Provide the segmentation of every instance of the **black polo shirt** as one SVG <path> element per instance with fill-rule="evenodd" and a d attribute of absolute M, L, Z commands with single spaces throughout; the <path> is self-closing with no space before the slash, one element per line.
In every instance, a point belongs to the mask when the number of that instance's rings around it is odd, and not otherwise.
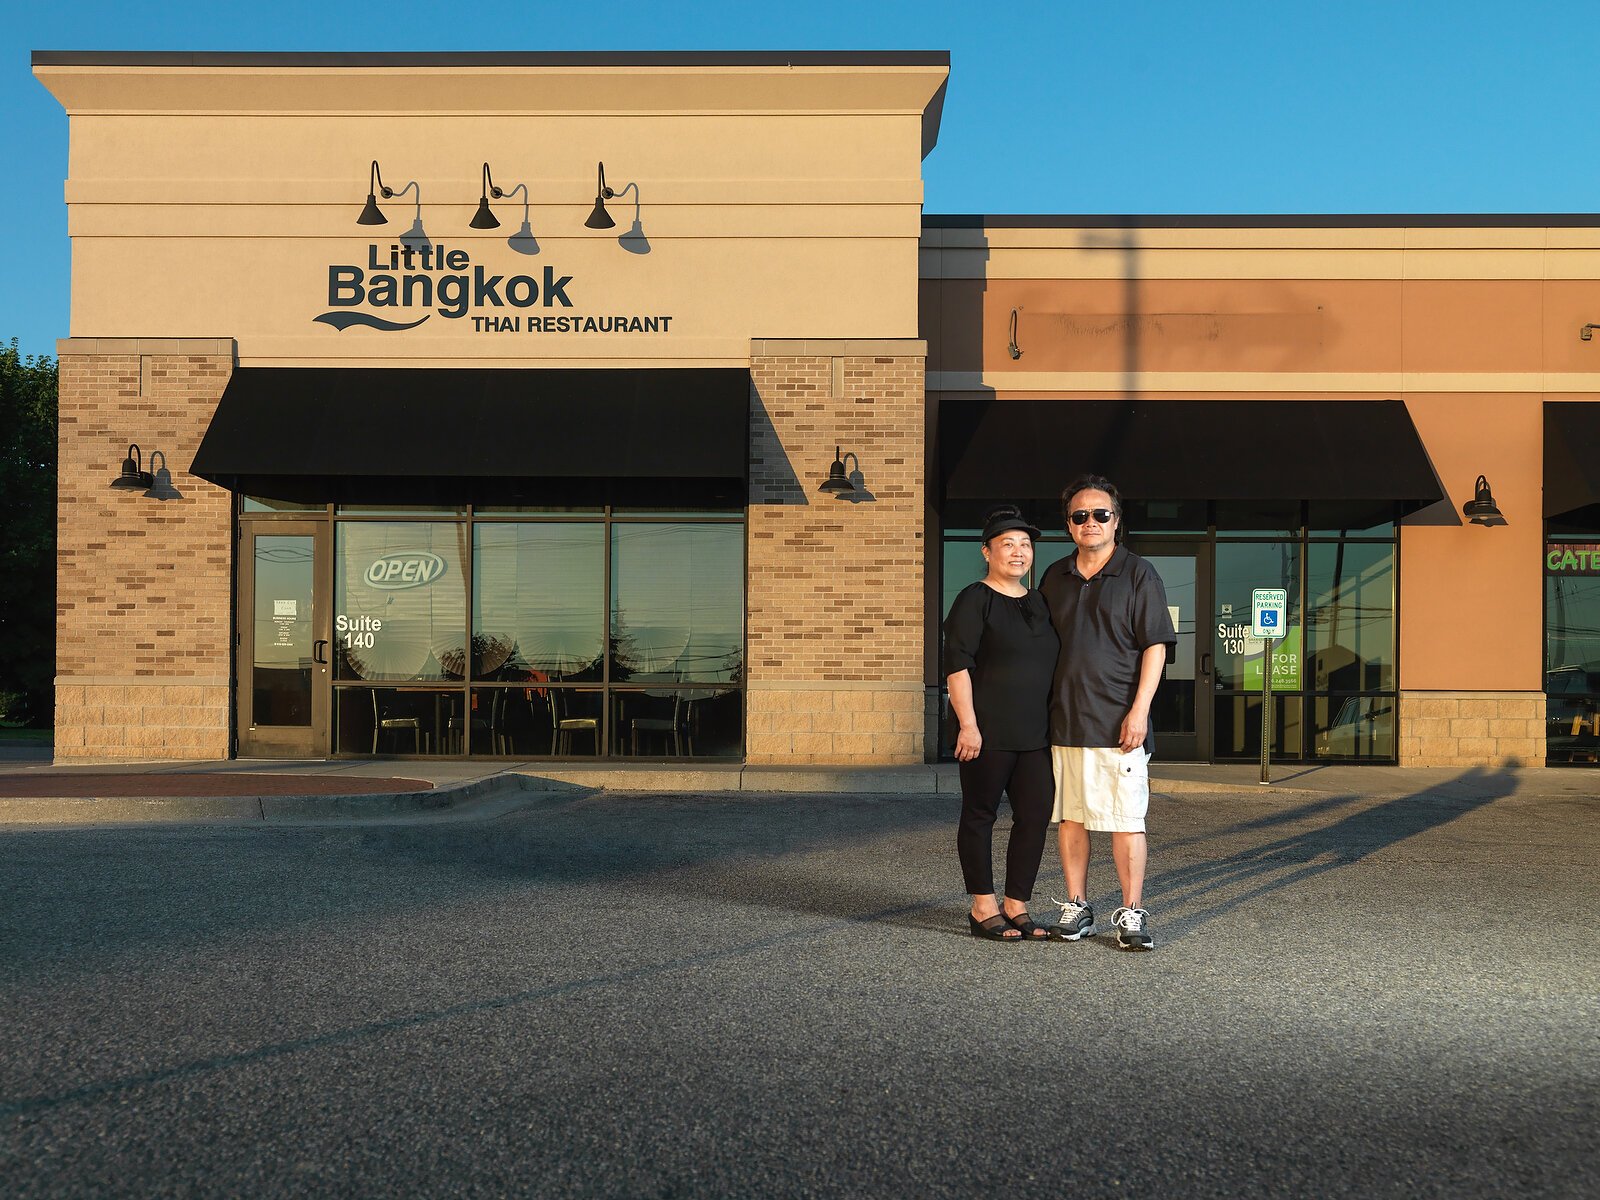
<path fill-rule="evenodd" d="M 1076 555 L 1051 564 L 1038 584 L 1061 642 L 1053 679 L 1050 709 L 1050 741 L 1057 746 L 1107 747 L 1119 745 L 1121 726 L 1137 694 L 1140 657 L 1149 646 L 1165 642 L 1170 663 L 1177 639 L 1160 574 L 1145 560 L 1118 545 L 1106 565 L 1088 580 L 1077 569 Z"/>

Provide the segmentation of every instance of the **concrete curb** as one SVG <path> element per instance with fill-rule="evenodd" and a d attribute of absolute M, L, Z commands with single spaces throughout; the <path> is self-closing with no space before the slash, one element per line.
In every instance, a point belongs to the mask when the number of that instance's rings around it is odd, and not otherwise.
<path fill-rule="evenodd" d="M 281 824 L 386 822 L 422 819 L 489 819 L 535 797 L 571 796 L 596 792 L 768 796 L 851 793 L 859 795 L 959 799 L 959 777 L 954 767 L 898 768 L 753 767 L 732 765 L 725 768 L 617 767 L 573 767 L 537 771 L 514 769 L 484 778 L 418 792 L 349 794 L 294 794 L 263 796 L 0 797 L 0 827 L 210 822 Z M 1154 795 L 1237 795 L 1246 789 L 1235 783 L 1156 778 L 1151 782 Z M 1274 785 L 1257 793 L 1263 797 L 1318 795 L 1308 790 Z"/>
<path fill-rule="evenodd" d="M 506 774 L 425 791 L 400 793 L 274 795 L 270 796 L 30 797 L 0 797 L 0 825 L 89 825 L 208 822 L 284 824 L 393 821 L 411 818 L 476 815 L 470 811 L 486 804 L 498 812 L 512 806 L 491 803 L 533 796 L 582 793 L 593 789 L 523 776 Z"/>
<path fill-rule="evenodd" d="M 627 767 L 601 767 L 513 768 L 513 773 L 546 782 L 618 792 L 795 794 L 845 793 L 915 797 L 960 797 L 959 770 L 952 764 L 917 767 L 851 768 L 751 766 L 731 765 L 723 768 Z M 1153 795 L 1195 794 L 1234 795 L 1258 789 L 1261 795 L 1305 796 L 1318 794 L 1315 790 L 1279 785 L 1163 778 L 1158 775 L 1150 780 Z"/>

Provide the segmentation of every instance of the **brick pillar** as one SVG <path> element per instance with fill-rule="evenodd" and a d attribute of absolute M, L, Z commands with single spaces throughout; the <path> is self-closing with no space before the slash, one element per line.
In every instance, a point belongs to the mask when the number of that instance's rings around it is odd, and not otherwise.
<path fill-rule="evenodd" d="M 225 759 L 230 745 L 232 519 L 230 493 L 187 473 L 233 368 L 232 339 L 68 339 L 59 342 L 60 389 L 58 520 L 58 609 L 55 750 L 57 761 Z M 141 446 L 147 471 L 155 454 L 163 456 L 180 498 L 156 500 L 139 491 L 110 489 L 131 441 Z"/>
<path fill-rule="evenodd" d="M 925 343 L 918 341 L 753 341 L 750 452 L 747 762 L 763 763 L 916 765 L 924 760 L 923 666 Z M 846 466 L 859 467 L 864 494 L 847 501 L 816 490 L 834 459 L 835 445 L 856 456 Z"/>

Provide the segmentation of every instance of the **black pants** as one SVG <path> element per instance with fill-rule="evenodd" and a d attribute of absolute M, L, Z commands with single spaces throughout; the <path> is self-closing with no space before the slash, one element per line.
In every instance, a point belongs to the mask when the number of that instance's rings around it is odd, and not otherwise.
<path fill-rule="evenodd" d="M 1054 786 L 1049 747 L 1023 752 L 983 749 L 977 758 L 959 765 L 963 799 L 956 845 L 968 894 L 985 895 L 994 893 L 991 838 L 1002 794 L 1008 795 L 1013 813 L 1013 824 L 1006 855 L 1006 898 L 1029 901 L 1039 869 L 1054 801 Z"/>

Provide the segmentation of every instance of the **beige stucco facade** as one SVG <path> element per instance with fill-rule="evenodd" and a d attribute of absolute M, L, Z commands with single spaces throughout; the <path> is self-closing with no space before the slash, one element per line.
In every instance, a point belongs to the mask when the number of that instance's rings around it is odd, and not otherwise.
<path fill-rule="evenodd" d="M 233 562 L 229 494 L 186 470 L 232 370 L 257 367 L 597 369 L 736 367 L 751 371 L 747 739 L 751 762 L 923 762 L 921 470 L 924 346 L 917 338 L 917 256 L 921 230 L 921 158 L 936 136 L 947 55 L 461 56 L 446 64 L 434 58 L 173 61 L 162 56 L 37 56 L 35 71 L 71 116 L 71 156 L 65 191 L 73 249 L 71 337 L 62 343 L 62 462 L 73 467 L 60 512 L 62 653 L 57 748 L 59 758 L 212 757 L 229 751 L 234 642 L 224 633 Z M 131 441 L 163 452 L 183 498 L 160 504 L 103 488 Z M 874 503 L 847 504 L 814 492 L 842 440 L 872 476 Z M 794 639 L 794 618 L 819 575 L 857 567 Z M 499 229 L 472 229 L 485 162 L 509 198 L 495 201 Z M 377 197 L 388 225 L 357 225 L 373 159 L 396 198 Z M 604 162 L 615 229 L 585 228 Z M 135 576 L 136 596 L 91 581 L 85 561 Z M 411 328 L 344 327 L 314 318 L 358 310 Z M 193 595 L 205 598 L 203 629 L 178 622 Z M 376 303 L 375 276 L 395 275 L 398 303 Z M 904 542 L 887 558 L 868 548 L 875 530 Z M 429 257 L 404 250 L 416 220 L 425 232 Z"/>
<path fill-rule="evenodd" d="M 637 66 L 624 62 L 608 67 L 425 66 L 221 67 L 38 65 L 34 70 L 72 117 L 66 197 L 73 248 L 72 337 L 233 337 L 243 365 L 746 364 L 751 337 L 900 338 L 916 336 L 916 262 L 923 191 L 919 167 L 947 70 L 943 65 Z M 434 316 L 402 338 L 312 323 L 328 307 L 330 266 L 381 262 L 418 215 L 429 239 L 494 276 L 568 277 L 566 305 L 477 306 L 465 317 Z M 621 314 L 670 316 L 666 332 L 596 336 L 475 331 L 471 316 Z M 496 202 L 501 229 L 471 229 L 485 161 L 502 190 L 525 182 L 535 255 L 507 245 L 523 219 L 521 197 Z M 388 226 L 356 226 L 373 159 L 392 190 L 414 180 L 419 191 L 383 202 Z M 620 225 L 609 232 L 584 228 L 603 161 L 611 188 L 638 187 L 610 205 Z M 631 251 L 618 245 L 636 214 L 644 238 Z M 396 320 L 415 320 L 425 305 L 397 307 Z"/>

